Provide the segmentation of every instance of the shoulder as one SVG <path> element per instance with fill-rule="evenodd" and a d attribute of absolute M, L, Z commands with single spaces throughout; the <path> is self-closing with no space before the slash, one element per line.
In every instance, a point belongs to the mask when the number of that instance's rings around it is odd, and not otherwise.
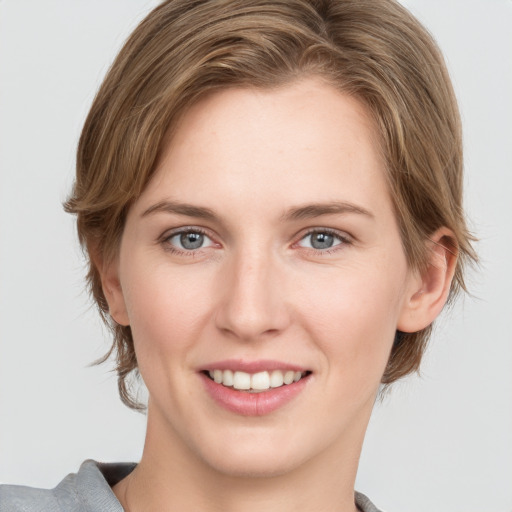
<path fill-rule="evenodd" d="M 61 509 L 53 494 L 53 490 L 39 489 L 15 485 L 0 485 L 0 512 L 54 512 L 61 512 Z"/>
<path fill-rule="evenodd" d="M 356 505 L 361 512 L 384 512 L 379 509 L 372 503 L 368 497 L 361 493 L 357 492 L 356 491 L 355 496 Z"/>
<path fill-rule="evenodd" d="M 0 485 L 0 512 L 123 512 L 123 509 L 112 491 L 111 486 L 123 478 L 133 470 L 136 464 L 103 464 L 88 460 L 83 463 L 77 474 L 70 474 L 66 477 L 53 489 L 40 489 L 15 485 Z"/>
<path fill-rule="evenodd" d="M 42 489 L 16 485 L 4 485 L 0 486 L 0 512 L 72 512 L 80 510 L 80 504 L 76 482 L 76 474 L 69 474 L 55 489 Z"/>

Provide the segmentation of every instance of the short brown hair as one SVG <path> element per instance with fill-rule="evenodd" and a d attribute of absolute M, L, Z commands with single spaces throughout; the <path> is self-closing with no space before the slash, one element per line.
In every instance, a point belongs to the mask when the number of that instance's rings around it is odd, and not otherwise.
<path fill-rule="evenodd" d="M 130 392 L 127 377 L 138 369 L 130 327 L 118 325 L 110 318 L 98 271 L 91 255 L 95 253 L 108 262 L 116 256 L 128 210 L 150 181 L 162 147 L 180 115 L 206 93 L 229 87 L 273 88 L 308 75 L 319 76 L 344 93 L 355 96 L 367 106 L 379 129 L 389 183 L 406 256 L 411 267 L 421 269 L 427 265 L 426 240 L 439 228 L 446 225 L 455 236 L 451 242 L 459 255 L 450 294 L 451 299 L 464 286 L 463 269 L 467 260 L 476 260 L 462 210 L 462 145 L 460 120 L 456 100 L 441 53 L 430 35 L 408 11 L 393 0 L 167 0 L 157 7 L 136 28 L 113 63 L 92 105 L 79 140 L 75 186 L 65 210 L 76 214 L 79 238 L 89 255 L 88 281 L 92 295 L 105 321 L 113 331 L 114 340 L 108 355 L 115 354 L 121 399 L 130 407 L 140 408 Z M 430 331 L 430 327 L 415 333 L 397 333 L 382 383 L 388 384 L 418 369 Z"/>

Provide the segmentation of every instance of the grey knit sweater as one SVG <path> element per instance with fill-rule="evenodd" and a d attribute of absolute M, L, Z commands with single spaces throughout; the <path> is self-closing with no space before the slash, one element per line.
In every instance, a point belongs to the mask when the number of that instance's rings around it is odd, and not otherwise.
<path fill-rule="evenodd" d="M 48 490 L 14 485 L 0 485 L 0 512 L 123 512 L 123 508 L 110 488 L 131 472 L 137 464 L 108 464 L 87 460 L 81 466 L 78 473 L 69 475 L 53 489 Z M 356 503 L 361 512 L 380 512 L 366 496 L 356 492 Z"/>

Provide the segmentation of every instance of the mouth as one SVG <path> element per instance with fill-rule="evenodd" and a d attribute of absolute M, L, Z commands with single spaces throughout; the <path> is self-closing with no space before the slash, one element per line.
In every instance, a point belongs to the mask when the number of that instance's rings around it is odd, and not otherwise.
<path fill-rule="evenodd" d="M 204 383 L 206 392 L 215 403 L 228 411 L 244 416 L 264 416 L 296 402 L 299 396 L 302 396 L 311 380 L 313 372 L 302 367 L 273 360 L 246 361 L 230 359 L 213 363 L 200 369 L 199 373 Z"/>
<path fill-rule="evenodd" d="M 251 373 L 243 371 L 227 369 L 204 370 L 202 373 L 215 383 L 234 390 L 252 393 L 260 393 L 296 383 L 310 375 L 311 371 L 304 371 L 282 370 L 278 369 L 259 371 L 255 373 Z"/>

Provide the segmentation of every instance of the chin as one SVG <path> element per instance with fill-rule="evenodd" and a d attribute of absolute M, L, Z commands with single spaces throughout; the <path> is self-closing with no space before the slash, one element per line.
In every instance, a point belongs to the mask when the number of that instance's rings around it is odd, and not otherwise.
<path fill-rule="evenodd" d="M 281 476 L 292 472 L 300 466 L 303 461 L 298 460 L 290 454 L 286 452 L 281 452 L 276 456 L 275 450 L 271 450 L 275 453 L 268 453 L 267 450 L 260 450 L 258 454 L 254 454 L 243 451 L 225 450 L 221 457 L 215 456 L 202 459 L 216 472 L 234 478 L 268 478 Z"/>
<path fill-rule="evenodd" d="M 229 433 L 218 429 L 215 435 L 202 438 L 202 443 L 195 443 L 195 452 L 201 462 L 219 474 L 236 478 L 267 478 L 280 476 L 291 473 L 302 466 L 319 452 L 323 452 L 323 446 L 313 441 L 314 436 L 310 435 L 303 436 L 298 432 L 291 436 L 289 428 L 284 429 L 275 427 L 271 429 L 267 428 L 231 429 Z"/>

